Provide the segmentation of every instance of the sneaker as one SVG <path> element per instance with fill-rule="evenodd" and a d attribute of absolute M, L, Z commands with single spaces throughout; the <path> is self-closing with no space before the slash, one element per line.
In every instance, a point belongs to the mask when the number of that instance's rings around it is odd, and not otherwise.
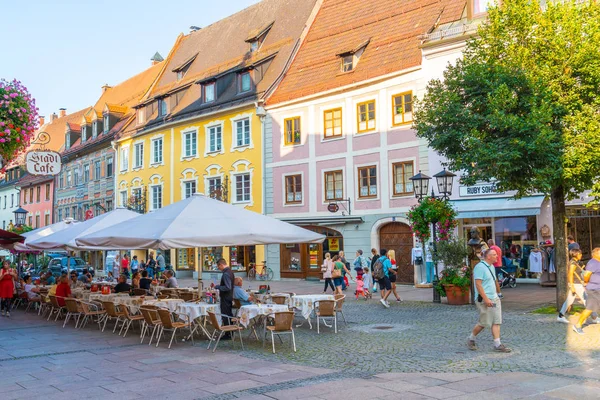
<path fill-rule="evenodd" d="M 588 321 L 589 324 L 600 324 L 600 317 L 596 317 L 598 318 L 592 319 L 590 318 Z"/>
<path fill-rule="evenodd" d="M 385 307 L 387 307 L 385 308 L 389 307 L 389 304 L 388 306 L 384 299 L 380 299 L 380 303 Z"/>
<path fill-rule="evenodd" d="M 474 351 L 478 350 L 478 348 L 476 344 L 475 340 L 472 340 L 468 339 L 467 343 L 468 349 Z"/>
<path fill-rule="evenodd" d="M 576 333 L 581 334 L 579 335 L 583 335 L 584 333 L 583 329 L 580 327 L 578 327 L 574 325 L 573 326 L 572 330 Z"/>
<path fill-rule="evenodd" d="M 570 324 L 570 321 L 564 316 L 558 316 L 557 319 L 557 321 L 562 323 L 569 324 Z"/>
<path fill-rule="evenodd" d="M 494 349 L 496 352 L 509 353 L 511 352 L 511 349 L 506 347 L 502 344 L 501 345 L 494 347 Z"/>
<path fill-rule="evenodd" d="M 10 317 L 10 312 L 7 311 L 6 313 L 6 317 Z"/>
<path fill-rule="evenodd" d="M 398 302 L 402 302 L 402 299 L 398 298 L 400 299 L 395 300 Z"/>
<path fill-rule="evenodd" d="M 5 316 L 5 310 L 2 310 L 1 315 L 4 316 Z"/>

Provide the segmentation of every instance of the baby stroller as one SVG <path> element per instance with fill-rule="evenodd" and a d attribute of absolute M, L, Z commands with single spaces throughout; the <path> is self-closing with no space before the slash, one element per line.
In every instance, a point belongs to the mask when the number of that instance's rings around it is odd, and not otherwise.
<path fill-rule="evenodd" d="M 501 273 L 499 277 L 499 283 L 501 288 L 509 287 L 514 289 L 516 286 L 516 266 L 505 266 L 500 269 Z"/>

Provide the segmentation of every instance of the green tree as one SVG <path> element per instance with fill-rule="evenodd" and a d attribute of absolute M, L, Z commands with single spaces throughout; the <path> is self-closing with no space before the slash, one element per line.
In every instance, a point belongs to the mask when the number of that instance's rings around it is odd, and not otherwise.
<path fill-rule="evenodd" d="M 481 25 L 476 36 L 468 42 L 462 59 L 445 70 L 443 79 L 430 82 L 415 114 L 415 127 L 419 136 L 427 139 L 430 146 L 447 159 L 448 168 L 463 171 L 462 181 L 467 184 L 495 179 L 500 190 L 516 190 L 517 198 L 539 192 L 550 196 L 552 203 L 557 269 L 557 303 L 561 305 L 567 293 L 566 272 L 567 258 L 565 201 L 576 197 L 588 189 L 597 200 L 600 196 L 600 49 L 600 4 L 593 1 L 550 3 L 542 7 L 538 0 L 503 0 L 500 6 L 490 8 L 486 23 Z"/>

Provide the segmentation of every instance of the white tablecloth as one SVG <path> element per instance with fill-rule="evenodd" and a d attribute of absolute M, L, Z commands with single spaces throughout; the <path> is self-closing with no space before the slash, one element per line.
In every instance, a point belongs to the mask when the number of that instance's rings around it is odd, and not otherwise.
<path fill-rule="evenodd" d="M 178 304 L 176 313 L 180 314 L 187 315 L 192 321 L 203 316 L 207 316 L 209 311 L 211 312 L 218 313 L 219 311 L 219 304 L 211 304 L 203 302 L 199 303 L 184 303 Z"/>
<path fill-rule="evenodd" d="M 325 294 L 318 294 L 316 295 L 297 295 L 292 297 L 292 306 L 300 310 L 303 317 L 308 320 L 315 307 L 315 302 L 322 300 L 334 300 L 334 296 Z"/>
<path fill-rule="evenodd" d="M 166 308 L 170 310 L 171 312 L 175 312 L 180 304 L 184 303 L 184 300 L 180 299 L 170 299 L 156 300 L 152 299 L 150 300 L 145 300 L 143 304 L 146 305 L 152 305 L 156 306 L 160 308 Z"/>
<path fill-rule="evenodd" d="M 291 298 L 289 293 L 274 293 L 270 294 L 253 294 L 254 297 L 262 303 L 264 304 L 268 303 L 272 303 L 272 296 L 283 296 L 287 299 L 285 299 L 285 305 L 289 305 L 291 301 Z"/>
<path fill-rule="evenodd" d="M 110 301 L 115 302 L 115 299 L 120 298 L 126 298 L 130 297 L 128 293 L 114 293 L 105 295 L 99 292 L 93 293 L 89 292 L 91 293 L 84 292 L 82 298 L 87 301 Z"/>
<path fill-rule="evenodd" d="M 288 305 L 278 305 L 274 304 L 268 305 L 253 305 L 245 305 L 241 307 L 238 313 L 238 317 L 240 322 L 243 326 L 247 327 L 252 319 L 257 317 L 261 315 L 268 315 L 274 313 L 274 312 L 289 311 Z"/>

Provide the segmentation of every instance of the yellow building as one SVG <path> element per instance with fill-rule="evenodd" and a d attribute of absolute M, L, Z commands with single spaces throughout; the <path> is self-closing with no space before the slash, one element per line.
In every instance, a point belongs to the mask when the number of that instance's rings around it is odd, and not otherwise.
<path fill-rule="evenodd" d="M 264 194 L 263 176 L 264 154 L 263 136 L 264 110 L 261 104 L 278 82 L 298 47 L 317 10 L 316 0 L 265 0 L 214 24 L 186 35 L 180 35 L 164 63 L 163 70 L 156 83 L 136 107 L 137 118 L 117 141 L 116 182 L 115 192 L 118 205 L 149 212 L 181 200 L 199 192 L 263 214 Z M 182 249 L 165 252 L 166 261 L 180 271 L 177 276 L 189 276 L 201 268 L 205 279 L 216 279 L 216 260 L 221 257 L 228 260 L 234 271 L 244 275 L 251 263 L 262 264 L 265 259 L 264 246 L 240 246 L 227 248 Z M 137 251 L 138 259 L 146 261 L 148 254 Z"/>

